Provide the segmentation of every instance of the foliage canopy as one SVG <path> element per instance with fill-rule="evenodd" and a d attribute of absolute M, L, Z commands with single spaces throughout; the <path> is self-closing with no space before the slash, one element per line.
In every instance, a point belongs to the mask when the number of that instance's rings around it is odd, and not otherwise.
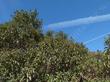
<path fill-rule="evenodd" d="M 83 43 L 78 43 L 69 39 L 67 35 L 61 31 L 56 33 L 52 31 L 49 31 L 44 34 L 42 31 L 42 23 L 40 19 L 39 21 L 37 10 L 33 11 L 17 10 L 14 14 L 12 18 L 13 19 L 8 22 L 4 23 L 0 25 L 0 77 L 3 78 L 2 80 L 10 82 L 77 82 L 81 80 L 82 78 L 84 81 L 91 82 L 105 82 L 109 81 L 110 75 L 110 57 L 109 53 L 110 49 L 110 37 L 108 36 L 105 42 L 105 51 L 103 52 L 98 51 L 96 52 L 91 52 L 87 49 Z"/>

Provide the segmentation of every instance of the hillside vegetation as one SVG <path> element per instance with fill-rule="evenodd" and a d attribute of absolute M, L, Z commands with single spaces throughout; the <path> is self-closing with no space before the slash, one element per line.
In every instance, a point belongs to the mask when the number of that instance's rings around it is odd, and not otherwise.
<path fill-rule="evenodd" d="M 11 21 L 4 23 L 0 25 L 0 79 L 4 82 L 110 82 L 110 37 L 108 36 L 105 41 L 105 50 L 102 52 L 99 51 L 95 52 L 91 52 L 87 49 L 83 43 L 78 43 L 71 39 L 64 33 L 62 31 L 58 32 L 49 31 L 45 33 L 43 33 L 42 26 L 42 22 L 38 17 L 38 13 L 36 10 L 32 11 L 18 10 L 13 14 Z"/>

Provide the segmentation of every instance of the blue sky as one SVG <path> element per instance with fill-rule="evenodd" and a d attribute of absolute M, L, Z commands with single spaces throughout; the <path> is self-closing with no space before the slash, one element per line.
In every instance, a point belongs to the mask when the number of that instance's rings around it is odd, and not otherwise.
<path fill-rule="evenodd" d="M 84 42 L 86 46 L 87 47 L 91 50 L 93 51 L 99 49 L 99 50 L 103 50 L 104 48 L 104 38 L 110 31 L 110 20 L 103 21 L 99 22 L 96 21 L 92 23 L 83 24 L 79 24 L 76 26 L 72 25 L 68 25 L 64 28 L 61 28 L 64 26 L 54 26 L 54 25 L 49 28 L 47 26 L 54 24 L 56 24 L 61 23 L 65 25 L 65 24 L 61 22 L 64 22 L 78 20 L 84 18 L 95 17 L 105 15 L 109 15 L 110 13 L 110 0 L 0 0 L 0 23 L 2 23 L 6 21 L 10 20 L 12 13 L 17 9 L 27 9 L 25 10 L 37 9 L 39 13 L 39 18 L 43 20 L 43 29 L 47 30 L 50 29 L 54 30 L 55 31 L 59 31 L 61 30 L 68 34 L 68 35 L 73 37 L 76 41 L 80 42 Z M 103 19 L 99 19 L 98 21 L 101 20 Z M 82 21 L 84 21 L 83 19 Z"/>

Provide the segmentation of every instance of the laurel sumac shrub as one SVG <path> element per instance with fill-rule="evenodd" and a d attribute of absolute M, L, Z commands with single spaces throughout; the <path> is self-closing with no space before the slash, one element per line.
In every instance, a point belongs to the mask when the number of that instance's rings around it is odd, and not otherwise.
<path fill-rule="evenodd" d="M 53 39 L 46 38 L 45 40 L 41 42 L 34 48 L 30 48 L 26 50 L 18 49 L 14 49 L 10 51 L 4 51 L 2 50 L 0 54 L 0 63 L 2 71 L 1 69 L 0 72 L 1 70 L 0 75 L 1 75 L 7 78 L 12 79 L 14 78 L 20 80 L 22 77 L 22 81 L 26 80 L 27 78 L 31 78 L 29 79 L 35 81 L 40 80 L 38 81 L 47 80 L 44 78 L 48 75 L 56 75 L 57 73 L 64 72 L 68 72 L 70 71 L 74 73 L 77 71 L 77 67 L 80 65 L 83 60 L 84 56 L 88 53 L 87 52 L 86 48 L 79 44 L 68 41 L 70 40 Z"/>

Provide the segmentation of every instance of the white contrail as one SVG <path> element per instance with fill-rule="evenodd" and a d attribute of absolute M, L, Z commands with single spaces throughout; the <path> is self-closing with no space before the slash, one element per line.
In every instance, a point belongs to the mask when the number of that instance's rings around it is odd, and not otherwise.
<path fill-rule="evenodd" d="M 48 29 L 53 29 L 51 28 L 56 29 L 68 27 L 80 26 L 81 25 L 90 24 L 100 22 L 109 21 L 110 19 L 110 14 L 108 14 L 104 15 L 92 16 L 89 17 L 83 18 L 81 18 L 73 20 L 60 22 L 51 24 L 44 26 Z"/>
<path fill-rule="evenodd" d="M 106 33 L 102 35 L 96 37 L 92 39 L 85 42 L 84 43 L 84 44 L 88 44 L 98 39 L 102 38 L 107 35 L 110 34 L 110 32 Z"/>

